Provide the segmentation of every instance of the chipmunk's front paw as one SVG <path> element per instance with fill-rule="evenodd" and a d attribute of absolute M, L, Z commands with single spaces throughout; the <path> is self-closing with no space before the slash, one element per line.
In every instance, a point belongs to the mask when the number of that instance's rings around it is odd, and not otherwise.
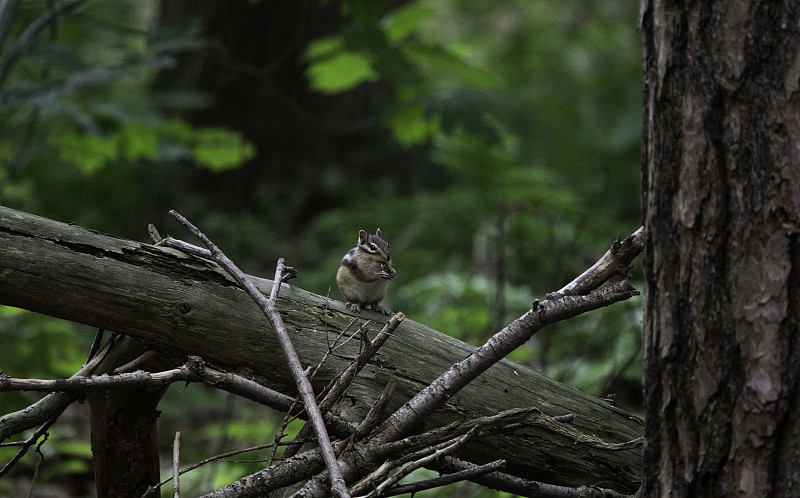
<path fill-rule="evenodd" d="M 356 313 L 360 313 L 361 307 L 359 303 L 351 302 L 346 302 L 346 307 Z"/>

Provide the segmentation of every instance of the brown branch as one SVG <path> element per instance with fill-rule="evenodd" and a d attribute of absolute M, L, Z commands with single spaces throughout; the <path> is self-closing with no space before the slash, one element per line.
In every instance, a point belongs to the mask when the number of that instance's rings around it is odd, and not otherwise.
<path fill-rule="evenodd" d="M 76 393 L 54 393 L 21 410 L 4 415 L 0 419 L 0 442 L 15 434 L 19 433 L 41 424 L 50 419 L 59 415 L 73 402 L 79 397 Z M 80 370 L 73 375 L 73 377 L 89 376 L 95 370 L 112 346 L 114 341 L 112 338 L 98 353 L 94 354 Z"/>
<path fill-rule="evenodd" d="M 157 241 L 155 245 L 160 246 L 173 248 L 192 255 L 205 259 L 213 260 L 213 257 L 211 251 L 185 242 L 174 238 L 168 235 L 166 238 Z"/>
<path fill-rule="evenodd" d="M 390 441 L 405 433 L 423 420 L 475 378 L 528 340 L 543 327 L 616 302 L 630 298 L 639 293 L 626 281 L 622 281 L 594 291 L 584 296 L 566 296 L 534 303 L 534 308 L 496 334 L 464 360 L 455 364 L 400 408 L 379 427 L 384 441 Z"/>
<path fill-rule="evenodd" d="M 632 262 L 644 249 L 644 238 L 643 227 L 641 227 L 621 242 L 618 238 L 612 243 L 611 247 L 595 264 L 554 294 L 559 295 L 583 295 L 598 287 L 615 275 L 627 276 L 628 268 Z"/>
<path fill-rule="evenodd" d="M 395 496 L 403 494 L 412 494 L 425 490 L 436 488 L 466 480 L 472 480 L 484 474 L 502 469 L 505 465 L 505 460 L 498 460 L 486 464 L 473 466 L 460 471 L 425 480 L 403 485 L 393 487 L 379 496 Z"/>
<path fill-rule="evenodd" d="M 173 498 L 180 498 L 179 462 L 181 431 L 176 431 L 173 447 L 172 469 L 173 491 Z"/>
<path fill-rule="evenodd" d="M 333 382 L 330 388 L 319 405 L 320 412 L 326 414 L 342 397 L 359 371 L 363 368 L 392 334 L 405 318 L 403 312 L 398 312 L 388 320 L 386 324 L 374 339 L 370 341 L 364 332 L 364 349 Z M 301 445 L 290 445 L 283 454 L 287 457 L 295 455 L 300 449 Z M 296 439 L 305 440 L 309 434 L 308 424 L 298 432 Z"/>
<path fill-rule="evenodd" d="M 19 449 L 12 459 L 4 465 L 2 469 L 0 469 L 0 477 L 6 474 L 27 452 L 39 439 L 43 434 L 46 438 L 39 444 L 41 445 L 47 438 L 47 431 L 56 421 L 66 407 L 64 407 L 57 413 L 52 414 L 49 419 L 44 422 L 34 433 L 31 437 L 24 441 L 5 444 L 0 444 L 0 447 L 5 446 L 19 446 Z"/>
<path fill-rule="evenodd" d="M 188 466 L 178 472 L 181 476 L 199 467 L 237 455 L 244 453 L 266 449 L 271 449 L 276 446 L 289 444 L 285 443 L 274 442 L 269 444 L 264 444 L 246 448 L 235 450 L 212 456 Z M 158 490 L 166 484 L 173 480 L 173 476 L 171 476 L 154 485 L 153 485 L 143 494 L 141 498 L 147 498 L 156 494 Z M 321 456 L 318 462 L 322 463 Z"/>
<path fill-rule="evenodd" d="M 353 434 L 355 439 L 361 439 L 368 435 L 374 428 L 378 426 L 381 421 L 386 405 L 391 398 L 397 385 L 393 378 L 386 386 L 381 394 L 376 400 Z"/>
<path fill-rule="evenodd" d="M 436 459 L 450 454 L 474 437 L 480 430 L 479 426 L 475 426 L 468 432 L 454 441 L 441 448 L 439 448 L 420 458 L 406 465 L 400 470 L 377 485 L 374 490 L 367 495 L 368 498 L 374 498 L 378 496 L 382 496 L 384 492 L 415 470 Z"/>
<path fill-rule="evenodd" d="M 500 472 L 496 471 L 467 478 L 471 481 L 490 488 L 531 498 L 631 498 L 627 495 L 610 489 L 589 486 L 573 487 L 562 486 L 524 479 Z M 457 458 L 447 456 L 427 467 L 443 473 L 451 474 L 464 471 L 473 468 L 473 464 L 465 462 Z"/>
<path fill-rule="evenodd" d="M 266 298 L 234 263 L 198 229 L 180 214 L 173 210 L 169 213 L 186 227 L 206 245 L 214 257 L 214 261 L 227 271 L 247 292 L 271 322 L 279 340 L 305 409 L 314 428 L 326 465 L 329 470 L 331 488 L 336 495 L 345 498 L 350 496 L 348 492 L 325 426 L 323 418 L 316 403 L 314 392 L 305 373 L 280 315 L 274 306 L 274 302 Z M 276 278 L 276 285 L 281 286 L 281 278 Z"/>
<path fill-rule="evenodd" d="M 72 393 L 83 393 L 91 390 L 106 389 L 127 389 L 140 387 L 159 388 L 174 382 L 201 382 L 261 404 L 286 412 L 291 410 L 296 399 L 266 388 L 254 381 L 233 373 L 220 371 L 206 365 L 201 358 L 192 355 L 187 363 L 174 369 L 154 373 L 142 371 L 109 375 L 84 377 L 77 374 L 67 379 L 44 380 L 40 379 L 21 379 L 0 375 L 0 392 L 9 391 L 30 391 Z M 337 434 L 344 435 L 352 433 L 357 426 L 338 417 L 330 416 L 328 422 Z"/>
<path fill-rule="evenodd" d="M 267 495 L 272 491 L 285 487 L 308 478 L 326 468 L 319 448 L 315 448 L 286 459 L 282 460 L 260 471 L 240 479 L 224 488 L 220 488 L 200 497 L 203 498 L 229 498 L 234 496 L 240 498 L 261 497 Z"/>

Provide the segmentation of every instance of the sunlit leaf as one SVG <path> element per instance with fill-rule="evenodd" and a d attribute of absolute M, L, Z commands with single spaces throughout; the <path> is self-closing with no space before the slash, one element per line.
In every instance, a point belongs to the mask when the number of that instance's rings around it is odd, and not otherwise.
<path fill-rule="evenodd" d="M 308 68 L 307 72 L 312 88 L 323 93 L 340 93 L 351 89 L 362 83 L 378 80 L 378 74 L 373 68 L 369 58 L 365 54 L 357 52 L 339 52 L 327 58 L 313 63 Z"/>
<path fill-rule="evenodd" d="M 431 134 L 436 128 L 436 124 L 430 121 L 426 116 L 426 110 L 424 105 L 417 105 L 402 106 L 390 115 L 387 119 L 387 123 L 390 127 L 394 136 L 401 145 L 408 146 L 423 143 Z"/>
<path fill-rule="evenodd" d="M 311 42 L 306 50 L 305 57 L 311 61 L 331 56 L 343 48 L 344 42 L 342 38 L 337 36 L 338 37 L 327 37 L 318 39 Z"/>
<path fill-rule="evenodd" d="M 434 10 L 431 6 L 418 3 L 411 3 L 393 11 L 384 19 L 383 26 L 387 38 L 390 42 L 397 43 L 412 33 L 418 30 L 424 21 L 431 18 L 434 14 Z"/>
<path fill-rule="evenodd" d="M 157 159 L 158 153 L 159 136 L 155 127 L 139 122 L 129 122 L 124 125 L 121 132 L 123 149 L 123 154 L 126 159 L 132 160 L 141 158 L 151 160 Z"/>
<path fill-rule="evenodd" d="M 221 172 L 239 167 L 244 162 L 255 156 L 256 150 L 254 145 L 244 140 L 238 133 L 222 128 L 205 128 L 197 130 L 194 134 L 193 156 L 196 162 L 214 172 Z"/>
<path fill-rule="evenodd" d="M 90 134 L 80 134 L 76 132 L 68 132 L 55 138 L 61 159 L 73 163 L 85 174 L 91 174 L 103 167 L 106 163 L 117 159 L 119 155 L 119 135 L 113 134 L 105 136 Z"/>

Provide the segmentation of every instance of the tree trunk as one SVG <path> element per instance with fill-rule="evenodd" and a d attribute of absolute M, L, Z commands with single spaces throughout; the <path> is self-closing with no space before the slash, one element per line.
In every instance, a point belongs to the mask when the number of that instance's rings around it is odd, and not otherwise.
<path fill-rule="evenodd" d="M 267 386 L 292 396 L 295 389 L 275 335 L 258 307 L 216 264 L 175 250 L 124 240 L 0 207 L 0 302 L 134 336 L 164 352 L 171 351 L 202 356 L 209 363 L 257 374 Z M 574 486 L 602 483 L 604 487 L 633 491 L 639 486 L 641 425 L 638 419 L 600 400 L 553 381 L 523 365 L 505 359 L 485 372 L 426 420 L 426 429 L 511 409 L 534 406 L 548 415 L 575 414 L 569 433 L 554 433 L 551 427 L 534 427 L 466 445 L 458 456 L 481 464 L 504 457 L 507 473 L 550 483 Z M 349 420 L 361 420 L 391 378 L 398 384 L 385 412 L 389 414 L 455 363 L 467 357 L 474 348 L 406 318 L 373 360 L 355 379 L 345 400 L 334 410 Z M 328 355 L 328 347 L 342 330 L 355 335 L 361 326 L 374 338 L 386 318 L 370 310 L 354 316 L 343 304 L 284 284 L 277 305 L 304 366 L 314 366 L 327 357 L 314 379 L 315 391 L 319 391 L 359 353 L 358 335 Z M 252 276 L 254 282 L 268 295 L 273 283 Z"/>
<path fill-rule="evenodd" d="M 720 1 L 712 2 L 675 2 L 642 0 L 642 23 L 645 80 L 645 110 L 643 124 L 643 198 L 645 234 L 645 313 L 644 324 L 646 424 L 644 496 L 797 496 L 800 486 L 800 413 L 798 409 L 798 361 L 800 357 L 800 243 L 797 236 L 800 223 L 800 40 L 797 2 Z"/>
<path fill-rule="evenodd" d="M 157 420 L 159 413 L 157 406 L 167 387 L 161 389 L 143 388 L 96 390 L 88 393 L 86 397 L 91 407 L 91 442 L 95 473 L 96 490 L 98 498 L 121 498 L 144 495 L 149 486 L 154 486 L 161 480 L 157 439 Z M 109 354 L 100 363 L 95 373 L 113 373 L 114 369 L 130 362 L 148 351 L 147 346 L 130 336 L 121 336 L 116 338 Z M 173 366 L 157 357 L 137 363 L 136 369 L 156 371 Z"/>

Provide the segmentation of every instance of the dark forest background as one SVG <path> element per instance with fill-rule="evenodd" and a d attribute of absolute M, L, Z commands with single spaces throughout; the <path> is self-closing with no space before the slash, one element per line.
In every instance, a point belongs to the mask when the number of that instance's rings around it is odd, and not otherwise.
<path fill-rule="evenodd" d="M 25 0 L 0 13 L 0 204 L 134 240 L 147 241 L 147 224 L 154 223 L 162 233 L 195 242 L 167 213 L 174 208 L 191 219 L 248 273 L 271 278 L 279 256 L 300 272 L 293 285 L 341 300 L 333 278 L 342 255 L 356 243 L 358 230 L 381 231 L 392 247 L 396 275 L 384 304 L 416 320 L 476 346 L 529 308 L 533 300 L 564 285 L 600 257 L 617 235 L 627 236 L 640 226 L 640 153 L 642 86 L 640 38 L 636 30 L 637 0 L 480 2 L 467 0 L 372 1 L 313 1 Z M 641 300 L 633 300 L 544 331 L 512 357 L 593 395 L 615 395 L 618 404 L 635 412 L 641 411 Z M 176 430 L 183 431 L 183 459 L 187 464 L 225 451 L 271 442 L 281 415 L 221 392 L 192 385 L 172 387 L 160 406 L 165 456 Z M 87 327 L 0 306 L 0 367 L 10 376 L 52 378 L 72 375 L 83 363 L 95 332 Z M 31 452 L 0 484 L 0 497 L 28 491 L 35 476 L 37 496 L 92 496 L 92 473 L 85 405 L 70 408 L 37 453 Z M 208 464 L 181 479 L 188 497 L 228 483 L 263 466 L 264 451 L 236 461 Z M 23 408 L 39 397 L 32 393 L 1 393 L 2 414 Z M 492 491 L 463 485 L 419 494 L 423 496 L 484 496 Z M 14 449 L 0 448 L 0 466 L 11 458 Z"/>

